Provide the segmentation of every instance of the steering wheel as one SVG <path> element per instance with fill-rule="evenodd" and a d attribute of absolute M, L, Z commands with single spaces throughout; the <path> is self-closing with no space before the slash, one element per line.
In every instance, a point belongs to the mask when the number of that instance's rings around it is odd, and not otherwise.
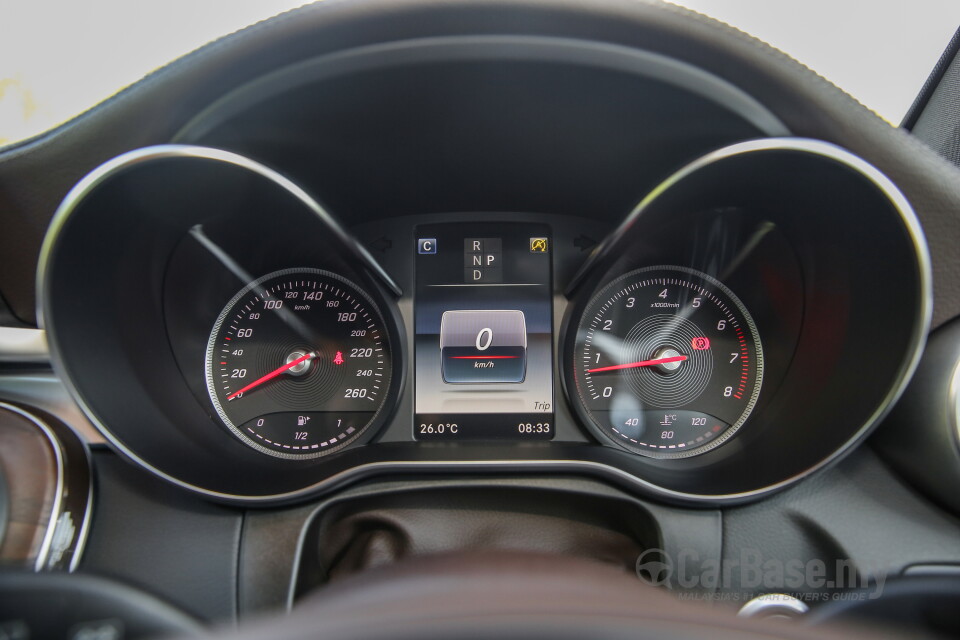
<path fill-rule="evenodd" d="M 368 640 L 437 640 L 455 637 L 462 640 L 535 639 L 566 640 L 614 640 L 625 639 L 714 640 L 762 638 L 856 638 L 848 629 L 842 633 L 774 620 L 754 620 L 735 617 L 735 609 L 683 602 L 666 592 L 641 582 L 636 576 L 607 565 L 571 557 L 522 552 L 474 552 L 420 557 L 356 574 L 333 583 L 300 601 L 288 617 L 254 622 L 237 633 L 228 633 L 223 638 L 240 639 L 269 637 L 278 640 L 364 638 Z"/>

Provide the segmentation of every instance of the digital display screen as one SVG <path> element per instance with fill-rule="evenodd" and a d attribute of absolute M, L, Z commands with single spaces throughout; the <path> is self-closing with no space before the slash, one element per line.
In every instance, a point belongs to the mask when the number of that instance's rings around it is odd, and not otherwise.
<path fill-rule="evenodd" d="M 552 439 L 554 431 L 554 410 L 552 328 L 551 239 L 547 225 L 519 223 L 427 224 L 417 227 L 415 307 L 415 437 L 421 440 Z"/>

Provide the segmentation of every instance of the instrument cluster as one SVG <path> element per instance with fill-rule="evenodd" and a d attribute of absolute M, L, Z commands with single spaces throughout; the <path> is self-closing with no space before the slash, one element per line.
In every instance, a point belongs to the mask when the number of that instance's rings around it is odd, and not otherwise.
<path fill-rule="evenodd" d="M 815 140 L 769 139 L 726 147 L 682 168 L 614 227 L 603 230 L 589 219 L 546 214 L 461 212 L 390 217 L 349 228 L 293 182 L 256 161 L 213 148 L 174 145 L 133 151 L 96 170 L 67 197 L 47 239 L 41 276 L 44 319 L 57 367 L 83 408 L 118 450 L 166 479 L 222 500 L 287 501 L 375 473 L 563 471 L 598 475 L 665 498 L 688 502 L 745 500 L 789 483 L 830 462 L 863 438 L 894 398 L 913 367 L 928 321 L 928 277 L 923 246 L 912 212 L 892 185 L 859 158 Z M 887 241 L 881 256 L 862 231 L 866 220 Z M 804 176 L 819 174 L 832 190 L 809 190 Z M 113 242 L 94 256 L 87 248 L 106 232 Z M 881 343 L 887 354 L 881 365 L 872 356 Z"/>

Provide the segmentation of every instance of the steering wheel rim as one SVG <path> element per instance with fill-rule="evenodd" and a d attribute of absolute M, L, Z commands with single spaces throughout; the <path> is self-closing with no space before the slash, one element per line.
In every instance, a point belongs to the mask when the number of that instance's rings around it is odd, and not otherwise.
<path fill-rule="evenodd" d="M 650 586 L 623 569 L 573 557 L 521 552 L 472 552 L 416 557 L 356 574 L 330 584 L 300 600 L 287 618 L 259 621 L 228 637 L 237 639 L 270 637 L 279 640 L 364 638 L 374 640 L 438 640 L 442 638 L 489 640 L 502 638 L 563 640 L 586 637 L 607 640 L 656 638 L 674 640 L 714 640 L 762 638 L 796 639 L 856 637 L 846 630 L 841 634 L 822 627 L 813 628 L 777 621 L 736 618 L 735 610 L 725 606 L 708 607 L 682 601 L 669 592 Z"/>

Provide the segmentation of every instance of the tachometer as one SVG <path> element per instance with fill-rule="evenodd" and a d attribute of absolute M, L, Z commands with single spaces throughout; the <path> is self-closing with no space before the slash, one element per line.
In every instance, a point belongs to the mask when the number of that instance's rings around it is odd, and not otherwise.
<path fill-rule="evenodd" d="M 370 297 L 352 282 L 327 271 L 303 268 L 279 271 L 260 278 L 242 289 L 222 310 L 211 333 L 206 354 L 206 379 L 210 399 L 224 425 L 243 442 L 264 453 L 285 458 L 318 457 L 340 449 L 361 436 L 383 408 L 390 384 L 392 367 L 391 352 L 384 320 Z"/>
<path fill-rule="evenodd" d="M 702 453 L 726 441 L 742 426 L 755 406 L 763 378 L 763 352 L 755 324 L 741 301 L 719 281 L 690 268 L 656 266 L 633 271 L 611 282 L 591 299 L 579 320 L 573 354 L 573 376 L 581 408 L 591 427 L 602 437 L 636 453 L 654 457 L 686 457 Z"/>

